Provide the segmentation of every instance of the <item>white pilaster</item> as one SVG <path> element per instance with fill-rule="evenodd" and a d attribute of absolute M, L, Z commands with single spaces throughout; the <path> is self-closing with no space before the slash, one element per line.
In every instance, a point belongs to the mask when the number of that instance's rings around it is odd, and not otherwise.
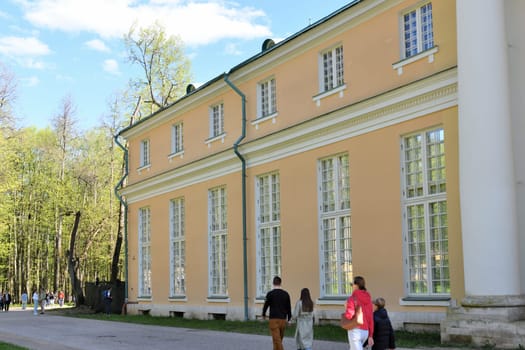
<path fill-rule="evenodd" d="M 504 11 L 504 0 L 457 0 L 458 64 L 459 131 L 461 213 L 466 296 L 520 295 L 520 283 L 516 205 L 516 188 L 514 172 L 509 94 L 509 83 Z"/>

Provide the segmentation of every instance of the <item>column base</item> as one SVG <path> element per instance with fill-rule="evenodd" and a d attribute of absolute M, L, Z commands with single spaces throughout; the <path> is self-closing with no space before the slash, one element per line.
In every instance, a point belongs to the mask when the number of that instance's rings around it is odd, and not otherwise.
<path fill-rule="evenodd" d="M 461 306 L 449 307 L 446 318 L 441 323 L 441 339 L 442 343 L 466 344 L 480 347 L 491 346 L 503 349 L 515 349 L 525 346 L 525 294 L 515 296 L 468 296 L 461 302 Z"/>

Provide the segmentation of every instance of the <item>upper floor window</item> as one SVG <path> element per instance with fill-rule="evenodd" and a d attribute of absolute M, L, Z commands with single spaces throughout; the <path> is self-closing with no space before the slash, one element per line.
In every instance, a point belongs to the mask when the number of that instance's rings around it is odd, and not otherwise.
<path fill-rule="evenodd" d="M 140 167 L 142 167 L 146 166 L 150 164 L 150 143 L 149 139 L 146 139 L 141 141 L 140 150 Z"/>
<path fill-rule="evenodd" d="M 224 103 L 220 103 L 210 107 L 210 138 L 216 137 L 224 133 Z"/>
<path fill-rule="evenodd" d="M 182 152 L 183 150 L 183 123 L 179 123 L 172 126 L 172 133 L 171 152 L 172 154 Z"/>
<path fill-rule="evenodd" d="M 276 105 L 276 82 L 274 77 L 270 79 L 265 81 L 258 84 L 258 96 L 257 105 L 258 109 L 257 118 L 264 118 L 276 113 L 277 110 Z"/>
<path fill-rule="evenodd" d="M 403 14 L 404 59 L 418 54 L 434 47 L 432 15 L 432 3 L 429 2 L 407 13 Z"/>
<path fill-rule="evenodd" d="M 404 137 L 401 146 L 402 150 L 403 206 L 403 228 L 407 292 L 409 296 L 427 296 L 431 297 L 450 295 L 450 278 L 448 244 L 448 216 L 446 190 L 445 154 L 444 143 L 444 132 L 442 128 L 436 128 Z"/>
<path fill-rule="evenodd" d="M 320 56 L 320 92 L 325 92 L 333 89 L 343 85 L 344 83 L 344 75 L 343 52 L 343 47 L 344 46 L 340 45 L 329 50 L 322 52 Z"/>

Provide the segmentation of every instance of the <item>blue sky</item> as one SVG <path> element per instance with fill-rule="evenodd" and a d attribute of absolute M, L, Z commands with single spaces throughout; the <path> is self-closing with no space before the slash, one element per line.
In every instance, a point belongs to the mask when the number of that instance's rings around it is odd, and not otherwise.
<path fill-rule="evenodd" d="M 164 26 L 169 34 L 179 35 L 185 43 L 186 53 L 192 63 L 192 77 L 195 85 L 202 84 L 259 52 L 263 39 L 270 38 L 277 42 L 300 30 L 345 5 L 352 0 L 239 0 L 235 1 L 217 0 L 211 1 L 187 0 L 1 0 L 0 5 L 0 63 L 14 74 L 17 82 L 17 96 L 14 112 L 21 126 L 46 127 L 58 112 L 63 98 L 70 95 L 76 107 L 76 117 L 82 130 L 99 124 L 102 116 L 108 113 L 108 99 L 117 92 L 125 89 L 130 78 L 139 75 L 138 71 L 127 63 L 121 38 L 135 21 L 140 26 L 146 26 L 158 20 Z"/>

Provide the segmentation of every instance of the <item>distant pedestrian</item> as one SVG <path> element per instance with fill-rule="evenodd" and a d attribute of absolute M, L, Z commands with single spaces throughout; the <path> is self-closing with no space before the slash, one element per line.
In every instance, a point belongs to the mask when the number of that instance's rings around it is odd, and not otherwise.
<path fill-rule="evenodd" d="M 5 291 L 3 295 L 3 299 L 4 311 L 9 311 L 10 304 L 12 300 L 11 298 L 11 294 L 7 291 Z"/>
<path fill-rule="evenodd" d="M 376 309 L 373 314 L 374 320 L 374 332 L 373 337 L 374 343 L 371 350 L 381 350 L 396 349 L 395 338 L 393 328 L 386 309 L 385 308 L 385 299 L 380 297 L 374 300 L 374 304 Z"/>
<path fill-rule="evenodd" d="M 283 350 L 283 346 L 282 342 L 287 322 L 291 320 L 291 303 L 289 294 L 281 288 L 282 279 L 278 276 L 275 276 L 273 280 L 273 289 L 267 293 L 262 312 L 263 319 L 266 319 L 266 312 L 268 308 L 270 308 L 269 319 L 269 327 L 272 338 L 274 350 Z"/>
<path fill-rule="evenodd" d="M 58 293 L 58 299 L 59 305 L 61 308 L 64 304 L 65 295 L 63 291 L 61 289 Z"/>
<path fill-rule="evenodd" d="M 296 346 L 298 350 L 311 350 L 313 342 L 313 334 L 314 312 L 313 314 L 314 305 L 308 288 L 304 288 L 301 290 L 300 299 L 296 303 L 291 317 L 296 321 L 296 329 L 295 334 Z"/>
<path fill-rule="evenodd" d="M 112 296 L 111 291 L 111 287 L 110 287 L 103 291 L 103 300 L 105 308 L 105 312 L 108 317 L 111 313 Z"/>
<path fill-rule="evenodd" d="M 35 289 L 32 296 L 33 304 L 34 309 L 33 314 L 36 315 L 38 314 L 39 296 L 39 295 L 36 289 Z"/>
<path fill-rule="evenodd" d="M 43 289 L 41 289 L 41 291 L 38 297 L 38 301 L 39 299 L 41 309 L 40 314 L 44 314 L 47 301 L 47 294 L 45 290 Z"/>
<path fill-rule="evenodd" d="M 21 304 L 22 310 L 25 310 L 27 305 L 28 299 L 28 295 L 26 291 L 24 291 L 21 296 Z"/>

